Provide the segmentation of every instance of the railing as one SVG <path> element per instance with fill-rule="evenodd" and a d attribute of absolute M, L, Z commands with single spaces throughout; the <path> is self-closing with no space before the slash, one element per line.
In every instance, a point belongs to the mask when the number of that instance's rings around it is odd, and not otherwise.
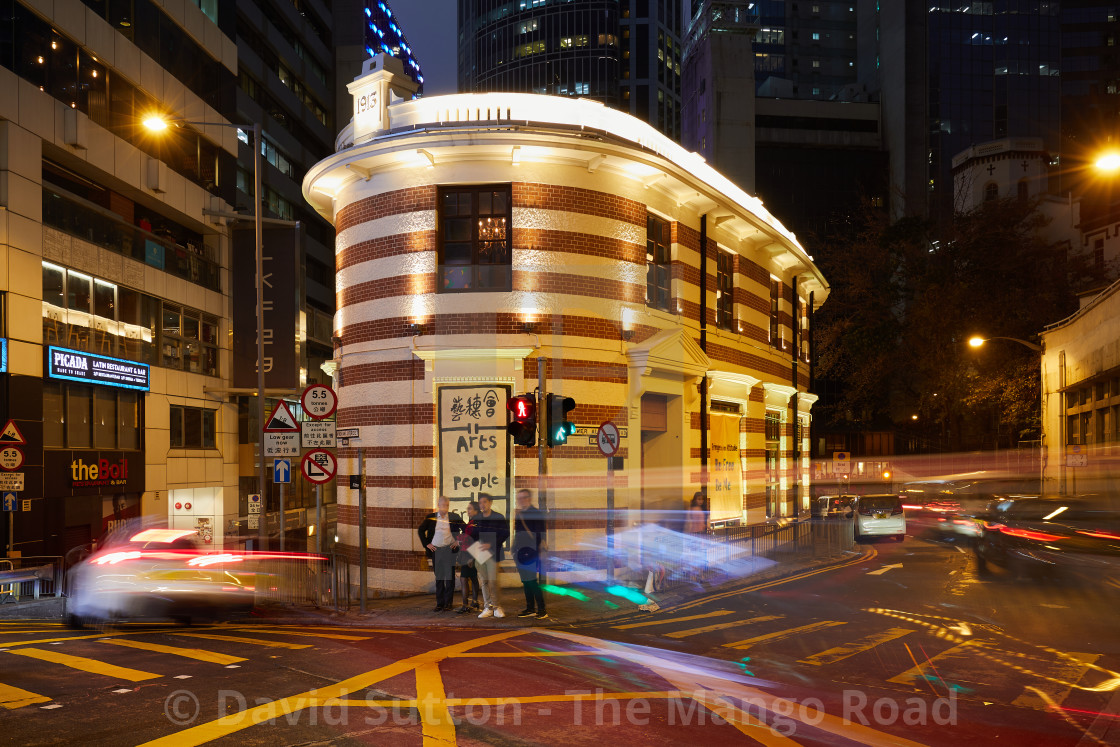
<path fill-rule="evenodd" d="M 255 584 L 254 601 L 257 605 L 307 606 L 318 608 L 332 606 L 335 610 L 350 609 L 350 565 L 339 555 L 313 555 L 302 559 L 294 558 L 279 558 L 254 561 Z"/>
<path fill-rule="evenodd" d="M 43 596 L 62 596 L 64 579 L 63 572 L 63 558 L 59 556 L 26 556 L 2 561 L 0 568 L 0 602 L 17 602 L 26 597 L 37 599 Z"/>
<path fill-rule="evenodd" d="M 43 185 L 43 224 L 149 265 L 212 290 L 220 291 L 220 266 L 202 254 L 206 250 L 200 246 L 182 246 L 160 238 L 109 213 L 67 194 L 63 190 Z"/>

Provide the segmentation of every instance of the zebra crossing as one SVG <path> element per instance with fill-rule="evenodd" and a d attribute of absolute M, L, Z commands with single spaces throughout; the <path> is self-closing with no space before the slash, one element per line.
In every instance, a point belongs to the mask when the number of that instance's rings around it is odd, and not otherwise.
<path fill-rule="evenodd" d="M 1100 653 L 1066 652 L 1031 645 L 978 626 L 928 614 L 869 609 L 870 617 L 860 615 L 860 622 L 803 618 L 778 614 L 753 615 L 720 608 L 706 613 L 671 616 L 613 625 L 613 629 L 644 639 L 662 639 L 668 647 L 675 641 L 687 642 L 692 650 L 705 650 L 711 655 L 734 659 L 748 652 L 754 673 L 761 675 L 768 664 L 783 671 L 798 667 L 811 667 L 813 673 L 847 684 L 940 694 L 952 691 L 958 697 L 1041 710 L 1053 710 L 1074 694 L 1111 693 L 1109 683 L 1120 681 L 1120 674 L 1102 665 Z"/>
<path fill-rule="evenodd" d="M 316 646 L 308 638 L 352 642 L 369 640 L 375 632 L 407 635 L 411 631 L 374 628 L 348 628 L 346 633 L 331 633 L 317 626 L 264 625 L 249 627 L 217 626 L 186 630 L 160 625 L 135 625 L 103 633 L 89 634 L 69 630 L 60 624 L 38 623 L 17 625 L 0 623 L 0 712 L 37 706 L 45 710 L 62 707 L 48 691 L 55 675 L 66 670 L 87 676 L 81 681 L 92 683 L 140 683 L 164 678 L 187 679 L 193 675 L 184 673 L 183 666 L 216 666 L 235 670 L 251 660 L 253 651 L 268 652 L 275 649 L 300 650 Z M 144 669 L 121 665 L 113 649 L 125 649 L 150 655 L 140 664 Z"/>

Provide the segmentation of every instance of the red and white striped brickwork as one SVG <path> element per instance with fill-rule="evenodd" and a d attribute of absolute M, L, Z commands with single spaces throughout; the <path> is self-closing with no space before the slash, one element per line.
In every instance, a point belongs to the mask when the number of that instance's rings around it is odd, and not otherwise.
<path fill-rule="evenodd" d="M 791 352 L 770 346 L 770 278 L 779 277 L 786 288 L 781 320 L 789 340 L 793 293 L 822 302 L 828 287 L 802 249 L 743 196 L 712 187 L 719 180 L 691 162 L 685 171 L 668 144 L 652 149 L 615 132 L 595 138 L 574 137 L 570 128 L 538 121 L 523 129 L 497 122 L 448 122 L 447 107 L 431 105 L 441 125 L 398 131 L 348 146 L 316 166 L 304 182 L 305 197 L 337 227 L 338 428 L 360 428 L 365 465 L 370 588 L 390 593 L 429 588 L 433 580 L 415 530 L 440 493 L 439 388 L 446 386 L 507 386 L 515 393 L 535 390 L 542 358 L 547 389 L 577 400 L 569 419 L 593 430 L 608 419 L 626 431 L 619 452 L 626 468 L 615 475 L 616 506 L 623 509 L 681 508 L 702 481 L 699 382 L 708 375 L 712 399 L 741 407 L 742 520 L 763 519 L 767 480 L 781 484 L 786 515 L 798 512 L 788 499 L 794 481 Z M 439 186 L 508 184 L 512 197 L 512 291 L 440 293 L 437 286 Z M 583 432 L 548 452 L 548 502 L 554 518 L 551 554 L 568 564 L 555 577 L 562 580 L 601 575 L 604 567 L 606 460 Z M 664 312 L 646 306 L 646 223 L 649 212 L 671 222 L 672 308 Z M 734 328 L 715 328 L 716 252 L 734 253 Z M 357 563 L 357 493 L 339 482 L 339 532 L 342 548 Z M 538 489 L 537 449 L 511 445 L 510 487 Z M 783 413 L 781 474 L 767 473 L 764 420 L 767 407 Z M 700 216 L 708 215 L 707 351 L 700 350 Z M 643 395 L 657 395 L 667 403 L 665 432 L 643 434 Z M 807 366 L 797 368 L 800 416 L 809 418 Z M 358 473 L 355 445 L 339 450 L 341 476 Z M 416 101 L 390 106 L 391 121 L 399 110 L 417 119 Z"/>

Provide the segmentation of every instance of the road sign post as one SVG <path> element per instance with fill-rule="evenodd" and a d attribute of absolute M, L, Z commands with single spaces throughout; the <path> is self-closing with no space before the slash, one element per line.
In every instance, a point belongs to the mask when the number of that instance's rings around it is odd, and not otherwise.
<path fill-rule="evenodd" d="M 619 430 L 613 422 L 608 421 L 600 425 L 596 435 L 596 443 L 601 453 L 607 457 L 607 518 L 606 525 L 607 547 L 607 572 L 609 581 L 614 579 L 614 481 L 615 456 L 620 446 Z"/>
<path fill-rule="evenodd" d="M 277 458 L 273 460 L 274 464 L 273 469 L 273 482 L 279 484 L 291 483 L 291 463 L 290 459 Z"/>
<path fill-rule="evenodd" d="M 299 425 L 285 401 L 281 399 L 277 403 L 271 414 L 267 419 L 263 430 L 261 459 L 263 465 L 266 458 L 299 456 Z M 280 483 L 279 496 L 279 505 L 280 549 L 284 550 L 284 514 L 285 510 L 284 491 L 284 483 Z M 271 522 L 266 518 L 264 532 L 268 533 Z M 263 497 L 265 492 L 263 483 L 261 487 Z"/>

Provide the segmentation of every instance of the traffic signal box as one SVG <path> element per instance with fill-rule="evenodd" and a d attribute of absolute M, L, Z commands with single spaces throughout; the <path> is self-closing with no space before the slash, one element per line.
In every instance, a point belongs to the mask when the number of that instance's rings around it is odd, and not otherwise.
<path fill-rule="evenodd" d="M 546 400 L 546 420 L 547 442 L 550 447 L 566 444 L 569 436 L 575 433 L 575 423 L 568 422 L 568 413 L 575 408 L 577 402 L 572 398 L 548 393 Z"/>
<path fill-rule="evenodd" d="M 507 398 L 507 408 L 511 414 L 511 419 L 507 426 L 507 432 L 513 439 L 515 444 L 532 447 L 536 444 L 537 430 L 536 397 L 532 394 L 524 394 Z"/>

